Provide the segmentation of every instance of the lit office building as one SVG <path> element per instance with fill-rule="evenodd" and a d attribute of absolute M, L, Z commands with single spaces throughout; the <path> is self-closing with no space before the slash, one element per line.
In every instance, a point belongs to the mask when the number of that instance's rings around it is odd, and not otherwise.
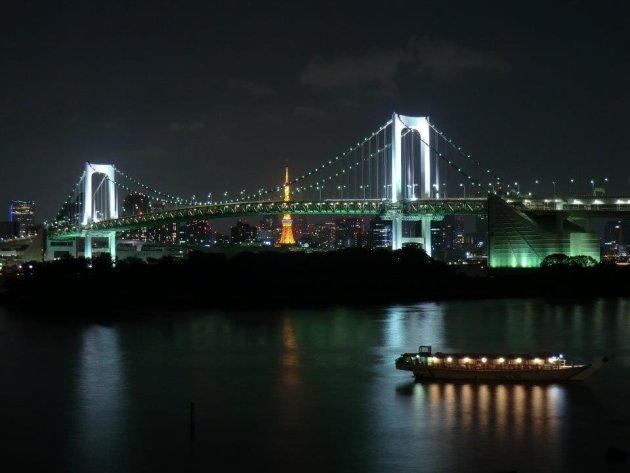
<path fill-rule="evenodd" d="M 34 201 L 29 201 L 11 200 L 9 203 L 9 221 L 18 225 L 18 234 L 21 238 L 35 232 L 34 213 L 35 204 Z"/>
<path fill-rule="evenodd" d="M 369 238 L 369 244 L 370 248 L 391 248 L 392 244 L 392 224 L 391 220 L 383 220 L 378 216 L 370 221 Z"/>

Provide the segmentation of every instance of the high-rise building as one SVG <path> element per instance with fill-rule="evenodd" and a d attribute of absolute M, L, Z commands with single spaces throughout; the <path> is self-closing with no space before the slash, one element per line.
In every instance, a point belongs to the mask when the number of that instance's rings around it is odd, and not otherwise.
<path fill-rule="evenodd" d="M 193 220 L 181 224 L 179 228 L 179 243 L 186 243 L 192 245 L 200 245 L 204 246 L 208 245 L 214 240 L 210 225 L 208 220 Z"/>
<path fill-rule="evenodd" d="M 463 250 L 465 244 L 464 217 L 459 215 L 454 217 L 453 221 L 452 246 L 453 250 Z"/>
<path fill-rule="evenodd" d="M 24 237 L 36 231 L 34 219 L 34 213 L 35 205 L 34 201 L 29 201 L 11 200 L 9 203 L 9 221 L 18 224 L 18 234 L 20 237 Z"/>
<path fill-rule="evenodd" d="M 245 221 L 239 220 L 235 226 L 231 227 L 231 239 L 233 243 L 252 243 L 256 241 L 256 227 L 251 225 Z"/>
<path fill-rule="evenodd" d="M 266 245 L 272 245 L 279 240 L 281 233 L 281 228 L 279 220 L 275 214 L 270 216 L 264 216 L 260 221 L 258 226 L 257 235 L 257 239 L 261 244 Z"/>
<path fill-rule="evenodd" d="M 319 248 L 324 249 L 330 250 L 335 248 L 335 244 L 336 226 L 334 222 L 326 222 L 324 223 L 314 224 L 311 232 L 316 240 Z"/>
<path fill-rule="evenodd" d="M 144 215 L 150 211 L 150 200 L 145 194 L 136 192 L 129 192 L 123 200 L 122 209 L 122 217 L 139 216 Z M 123 239 L 146 241 L 150 240 L 148 231 L 146 227 L 142 227 L 142 228 L 121 232 L 120 238 Z"/>
<path fill-rule="evenodd" d="M 130 191 L 124 199 L 122 206 L 122 216 L 125 217 L 131 216 L 142 215 L 148 213 L 150 207 L 149 203 L 149 199 L 143 193 L 131 192 Z"/>
<path fill-rule="evenodd" d="M 307 215 L 293 215 L 292 218 L 292 229 L 295 240 L 298 241 L 301 237 L 303 233 L 307 231 L 308 225 Z"/>
<path fill-rule="evenodd" d="M 431 242 L 432 256 L 434 259 L 445 260 L 445 230 L 444 232 L 445 225 L 444 220 L 431 220 Z"/>
<path fill-rule="evenodd" d="M 364 222 L 362 217 L 346 217 L 346 218 L 335 219 L 335 244 L 336 248 L 341 248 L 362 247 L 366 246 L 367 240 L 364 230 Z"/>
<path fill-rule="evenodd" d="M 383 220 L 379 215 L 370 221 L 369 238 L 369 244 L 370 248 L 391 248 L 392 244 L 392 224 L 391 220 Z"/>
<path fill-rule="evenodd" d="M 601 252 L 602 257 L 607 260 L 610 259 L 617 259 L 622 252 L 626 254 L 626 245 L 623 243 L 625 238 L 624 228 L 622 220 L 615 220 L 611 221 L 607 221 L 604 225 L 604 231 Z"/>
<path fill-rule="evenodd" d="M 607 221 L 604 226 L 604 236 L 603 238 L 605 243 L 611 243 L 618 244 L 625 243 L 627 238 L 624 231 L 625 229 L 622 220 L 615 220 L 613 221 Z"/>

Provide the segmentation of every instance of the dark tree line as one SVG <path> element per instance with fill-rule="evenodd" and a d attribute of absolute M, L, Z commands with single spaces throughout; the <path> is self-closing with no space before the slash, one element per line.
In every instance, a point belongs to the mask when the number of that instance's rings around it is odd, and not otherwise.
<path fill-rule="evenodd" d="M 34 309 L 42 314 L 66 312 L 74 315 L 97 310 L 119 310 L 153 308 L 241 308 L 254 309 L 289 306 L 318 307 L 338 304 L 351 305 L 389 304 L 451 299 L 521 297 L 584 298 L 630 296 L 630 268 L 601 264 L 591 267 L 590 261 L 570 260 L 560 264 L 548 264 L 540 268 L 491 270 L 479 276 L 468 276 L 453 267 L 431 259 L 420 249 L 411 247 L 396 251 L 384 250 L 350 249 L 335 252 L 315 253 L 291 252 L 244 252 L 230 257 L 220 253 L 193 252 L 185 259 L 165 258 L 148 263 L 132 258 L 122 260 L 113 265 L 108 255 L 97 256 L 92 260 L 66 258 L 53 262 L 24 264 L 22 273 L 15 274 L 4 282 L 0 292 L 0 303 L 24 309 Z"/>

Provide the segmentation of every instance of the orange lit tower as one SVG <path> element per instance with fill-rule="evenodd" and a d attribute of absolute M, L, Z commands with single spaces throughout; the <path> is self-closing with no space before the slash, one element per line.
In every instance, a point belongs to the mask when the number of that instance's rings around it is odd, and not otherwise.
<path fill-rule="evenodd" d="M 282 230 L 280 239 L 278 244 L 285 245 L 294 245 L 295 241 L 292 229 L 292 219 L 290 214 L 287 213 L 283 215 L 282 222 Z M 288 164 L 285 168 L 284 198 L 284 202 L 290 202 L 290 194 L 289 177 Z"/>

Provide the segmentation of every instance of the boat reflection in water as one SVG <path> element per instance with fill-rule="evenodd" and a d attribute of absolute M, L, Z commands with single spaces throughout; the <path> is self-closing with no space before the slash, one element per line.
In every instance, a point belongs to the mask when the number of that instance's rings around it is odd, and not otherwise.
<path fill-rule="evenodd" d="M 415 446 L 428 456 L 423 466 L 428 472 L 437 467 L 441 471 L 466 471 L 466 463 L 474 459 L 475 466 L 484 471 L 566 471 L 571 461 L 566 456 L 564 447 L 566 432 L 562 427 L 563 418 L 566 422 L 568 403 L 573 391 L 579 397 L 587 387 L 583 385 L 492 383 L 475 382 L 427 381 L 420 383 L 412 381 L 398 386 L 397 391 L 403 403 L 405 398 L 412 403 L 409 428 L 431 434 L 424 436 L 422 444 Z M 440 461 L 434 464 L 431 459 L 438 455 Z M 522 453 L 527 451 L 536 452 L 530 457 Z M 443 445 L 443 439 L 449 439 L 448 445 Z M 448 452 L 459 452 L 456 456 Z"/>

